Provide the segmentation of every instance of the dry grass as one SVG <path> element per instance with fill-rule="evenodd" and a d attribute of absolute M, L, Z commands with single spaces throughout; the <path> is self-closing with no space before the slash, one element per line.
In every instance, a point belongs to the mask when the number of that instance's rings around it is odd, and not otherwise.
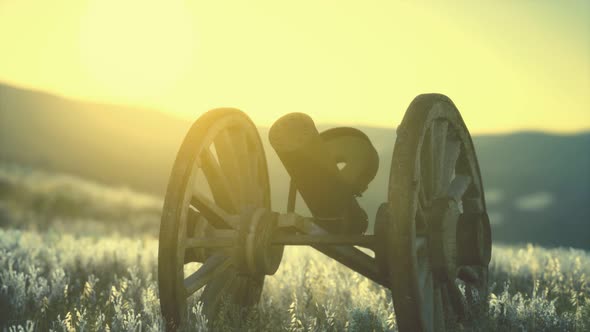
<path fill-rule="evenodd" d="M 3 164 L 0 168 L 0 275 L 0 329 L 14 331 L 40 330 L 73 331 L 159 331 L 163 329 L 156 278 L 157 239 L 153 233 L 157 226 L 160 202 L 125 190 L 96 186 L 76 178 L 53 175 Z M 247 314 L 229 307 L 221 311 L 213 330 L 292 331 L 366 331 L 396 330 L 391 297 L 388 291 L 311 249 L 288 249 L 277 275 L 267 278 L 261 303 Z M 584 251 L 567 249 L 546 249 L 529 245 L 524 247 L 495 246 L 491 268 L 489 310 L 478 317 L 476 324 L 466 324 L 463 328 L 488 331 L 590 331 L 590 254 Z M 195 330 L 206 330 L 208 325 L 200 310 L 199 304 L 193 299 L 190 308 L 190 327 Z"/>
<path fill-rule="evenodd" d="M 3 327 L 33 325 L 41 330 L 162 330 L 162 319 L 160 315 L 156 276 L 157 240 L 152 238 L 135 239 L 116 236 L 106 237 L 88 237 L 14 230 L 0 230 L 0 317 Z M 223 329 L 265 330 L 312 331 L 339 330 L 364 331 L 368 328 L 379 330 L 396 330 L 391 299 L 388 291 L 331 260 L 309 249 L 292 249 L 286 251 L 283 263 L 277 274 L 267 279 L 261 303 L 254 311 L 240 317 L 229 308 L 221 313 L 216 326 Z M 491 278 L 492 282 L 488 314 L 479 318 L 478 327 L 484 330 L 586 331 L 590 326 L 590 288 L 587 281 L 590 270 L 590 256 L 587 252 L 559 249 L 550 250 L 529 246 L 524 248 L 495 247 Z M 192 326 L 198 329 L 205 329 L 205 322 L 194 299 L 190 309 Z M 245 325 L 238 325 L 242 319 L 246 321 Z"/>

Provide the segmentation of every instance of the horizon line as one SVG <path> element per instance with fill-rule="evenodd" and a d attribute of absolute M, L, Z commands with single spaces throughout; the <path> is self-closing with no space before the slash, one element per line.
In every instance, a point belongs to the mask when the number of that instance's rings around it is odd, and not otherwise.
<path fill-rule="evenodd" d="M 23 84 L 10 82 L 0 78 L 0 86 L 6 86 L 15 89 L 46 95 L 50 97 L 62 99 L 69 101 L 126 108 L 132 111 L 151 111 L 180 120 L 191 122 L 196 121 L 199 117 L 210 109 L 204 111 L 194 118 L 187 115 L 179 114 L 164 108 L 160 108 L 145 104 L 146 105 L 131 103 L 109 101 L 73 96 L 54 91 L 45 90 L 32 86 L 28 86 Z M 569 131 L 565 130 L 553 130 L 533 128 L 522 128 L 514 130 L 498 130 L 492 131 L 482 130 L 470 132 L 472 136 L 503 136 L 517 134 L 541 134 L 555 136 L 571 136 L 582 135 L 590 133 L 590 127 L 586 128 Z M 328 121 L 315 121 L 316 126 L 321 127 L 344 126 L 381 129 L 386 130 L 396 130 L 398 126 L 382 126 L 377 124 L 373 124 L 357 122 L 356 123 Z M 273 124 L 255 124 L 259 128 L 268 128 Z M 243 111 L 247 113 L 246 111 L 236 107 L 234 107 Z M 221 107 L 231 107 L 233 106 L 218 106 Z"/>

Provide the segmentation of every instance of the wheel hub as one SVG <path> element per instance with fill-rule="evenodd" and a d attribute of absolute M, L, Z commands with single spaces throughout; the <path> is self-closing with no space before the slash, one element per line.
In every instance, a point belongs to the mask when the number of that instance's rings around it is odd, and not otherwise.
<path fill-rule="evenodd" d="M 485 266 L 489 263 L 491 242 L 487 214 L 483 212 L 461 213 L 458 203 L 453 198 L 441 198 L 434 201 L 431 208 L 429 222 L 429 252 L 434 274 L 439 280 L 448 279 L 452 280 L 457 277 L 458 267 L 472 265 Z"/>
<path fill-rule="evenodd" d="M 260 274 L 271 275 L 276 272 L 280 264 L 283 254 L 284 246 L 278 245 L 272 245 L 272 237 L 275 232 L 277 224 L 277 214 L 263 208 L 259 208 L 248 214 L 243 217 L 242 227 L 239 231 L 239 235 L 238 244 L 235 248 L 235 256 L 238 263 L 237 265 L 242 272 L 250 274 Z"/>

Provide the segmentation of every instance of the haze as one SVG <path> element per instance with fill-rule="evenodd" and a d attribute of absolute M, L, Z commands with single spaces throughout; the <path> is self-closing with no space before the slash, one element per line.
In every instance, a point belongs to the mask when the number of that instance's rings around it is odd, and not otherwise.
<path fill-rule="evenodd" d="M 212 107 L 231 106 L 243 109 L 260 125 L 268 125 L 284 113 L 298 111 L 307 112 L 318 122 L 393 127 L 399 123 L 408 104 L 420 92 L 439 92 L 449 95 L 457 104 L 473 133 L 491 133 L 524 130 L 570 132 L 590 129 L 590 1 L 522 1 L 456 2 L 450 7 L 441 2 L 335 1 L 168 1 L 58 0 L 52 1 L 0 0 L 0 81 L 86 100 L 145 106 L 193 119 Z"/>

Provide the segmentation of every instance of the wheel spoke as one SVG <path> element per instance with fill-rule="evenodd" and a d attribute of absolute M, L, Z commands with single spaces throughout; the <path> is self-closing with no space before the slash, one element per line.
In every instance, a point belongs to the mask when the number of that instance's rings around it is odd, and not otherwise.
<path fill-rule="evenodd" d="M 427 242 L 426 237 L 418 236 L 417 236 L 415 240 L 415 244 L 416 252 L 418 256 L 426 256 L 427 254 Z"/>
<path fill-rule="evenodd" d="M 432 279 L 432 273 L 430 269 L 430 265 L 428 256 L 419 256 L 417 257 L 418 265 L 418 271 L 419 285 L 420 289 L 425 289 L 427 283 L 429 278 Z"/>
<path fill-rule="evenodd" d="M 443 169 L 442 173 L 441 178 L 444 182 L 441 183 L 441 192 L 445 192 L 450 184 L 452 179 L 461 150 L 461 146 L 460 142 L 453 138 L 452 134 L 449 133 L 447 138 L 444 152 L 443 165 Z"/>
<path fill-rule="evenodd" d="M 186 221 L 187 219 L 186 228 L 186 234 L 189 235 L 193 234 L 200 221 L 201 215 L 199 212 L 193 209 L 188 209 L 187 214 Z"/>
<path fill-rule="evenodd" d="M 237 192 L 239 198 L 238 203 L 240 205 L 244 203 L 246 197 L 242 182 L 243 180 L 240 163 L 236 153 L 236 148 L 234 145 L 232 137 L 227 129 L 220 132 L 215 139 L 214 144 L 217 152 L 219 163 L 224 172 L 228 178 L 231 185 L 232 191 Z"/>
<path fill-rule="evenodd" d="M 418 286 L 421 291 L 422 297 L 422 302 L 424 321 L 427 325 L 431 324 L 435 306 L 435 294 L 434 281 L 427 251 L 427 242 L 425 237 L 417 237 L 415 242 L 417 262 L 418 282 Z M 426 328 L 428 329 L 432 331 L 432 328 Z"/>
<path fill-rule="evenodd" d="M 244 161 L 249 161 L 249 156 L 248 137 L 244 131 L 240 128 L 236 127 L 228 133 L 232 139 L 234 143 L 234 152 L 238 162 L 240 174 L 244 177 L 245 180 L 249 180 L 250 165 Z"/>
<path fill-rule="evenodd" d="M 236 160 L 239 167 L 238 171 L 239 177 L 238 181 L 242 190 L 243 200 L 243 204 L 249 205 L 255 202 L 256 197 L 253 189 L 257 187 L 254 184 L 254 180 L 251 169 L 252 165 L 251 160 L 258 155 L 249 153 L 248 144 L 248 137 L 244 131 L 240 128 L 234 128 L 229 134 L 234 144 L 234 157 Z"/>
<path fill-rule="evenodd" d="M 449 301 L 452 306 L 453 311 L 458 318 L 461 318 L 465 316 L 466 309 L 465 306 L 466 305 L 461 292 L 454 280 L 447 280 L 445 284 L 446 284 L 446 288 L 449 299 Z"/>
<path fill-rule="evenodd" d="M 434 307 L 432 319 L 432 327 L 431 331 L 439 331 L 444 330 L 445 324 L 444 301 L 444 295 L 443 289 L 438 281 L 437 281 L 435 285 L 434 294 Z"/>
<path fill-rule="evenodd" d="M 212 202 L 206 197 L 199 193 L 193 193 L 193 196 L 190 202 L 190 204 L 196 208 L 207 220 L 210 224 L 217 228 L 225 229 L 232 228 L 236 228 L 239 223 L 239 216 L 231 215 L 227 214 L 224 210 L 220 208 Z"/>
<path fill-rule="evenodd" d="M 435 136 L 433 132 L 434 123 L 429 129 L 424 139 L 422 148 L 420 168 L 421 170 L 421 178 L 422 186 L 425 192 L 426 198 L 432 199 L 434 195 L 434 183 L 435 179 L 434 168 L 434 140 Z"/>
<path fill-rule="evenodd" d="M 241 144 L 237 147 L 241 150 L 236 151 L 244 160 L 240 163 L 243 165 L 242 169 L 243 173 L 246 177 L 245 179 L 248 187 L 252 187 L 256 185 L 257 178 L 256 175 L 256 171 L 258 152 L 252 145 L 251 136 L 245 132 L 241 131 L 240 132 L 234 133 L 241 142 Z"/>
<path fill-rule="evenodd" d="M 448 130 L 448 123 L 441 120 L 436 122 L 436 126 L 434 128 L 435 138 L 433 143 L 434 145 L 434 153 L 435 155 L 433 167 L 434 169 L 434 181 L 435 185 L 434 192 L 435 195 L 443 194 L 445 189 L 444 187 L 446 179 L 443 178 L 444 174 L 445 162 L 445 149 Z"/>
<path fill-rule="evenodd" d="M 202 153 L 201 157 L 202 169 L 209 183 L 215 201 L 224 209 L 231 212 L 237 212 L 239 207 L 235 193 L 231 188 L 227 178 L 223 171 L 223 170 L 209 149 L 205 149 Z"/>
<path fill-rule="evenodd" d="M 259 295 L 256 295 L 256 290 L 258 285 L 252 284 L 255 282 L 248 276 L 238 274 L 226 288 L 224 292 L 226 296 L 231 297 L 231 301 L 239 306 L 246 307 L 254 303 L 252 301 L 256 301 Z"/>
<path fill-rule="evenodd" d="M 426 196 L 425 188 L 424 185 L 425 185 L 422 180 L 421 183 L 419 190 L 419 200 L 420 204 L 423 209 L 427 207 L 428 205 L 428 199 Z"/>
<path fill-rule="evenodd" d="M 235 274 L 230 270 L 228 269 L 227 273 L 212 281 L 208 283 L 203 292 L 200 299 L 203 303 L 205 308 L 209 310 L 214 310 L 221 299 L 225 294 L 224 290 L 231 284 L 234 278 L 236 278 Z M 205 312 L 206 315 L 210 317 L 215 312 Z"/>
<path fill-rule="evenodd" d="M 261 181 L 261 176 L 259 167 L 261 162 L 260 163 L 260 159 L 261 153 L 258 152 L 256 148 L 252 149 L 248 143 L 248 152 L 246 156 L 245 156 L 248 160 L 248 183 L 249 201 L 256 206 L 260 206 L 264 200 L 263 193 L 264 187 Z M 247 135 L 244 136 L 247 138 Z"/>
<path fill-rule="evenodd" d="M 261 175 L 260 173 L 259 166 L 260 162 L 258 153 L 249 153 L 250 158 L 251 162 L 250 161 L 251 187 L 251 191 L 253 191 L 253 194 L 251 198 L 256 206 L 260 206 L 263 202 L 264 199 L 263 194 L 263 186 L 260 180 Z"/>
<path fill-rule="evenodd" d="M 184 280 L 184 286 L 186 290 L 186 295 L 187 297 L 197 291 L 203 287 L 211 280 L 217 276 L 221 275 L 231 264 L 231 260 L 227 257 L 222 255 L 214 255 L 208 259 L 200 268 Z"/>
<path fill-rule="evenodd" d="M 417 235 L 421 235 L 426 234 L 427 230 L 428 232 L 426 218 L 422 203 L 418 200 L 417 204 L 416 217 L 416 231 Z"/>
<path fill-rule="evenodd" d="M 448 192 L 449 197 L 454 199 L 456 202 L 460 202 L 463 196 L 467 190 L 472 181 L 471 177 L 466 175 L 457 175 L 453 180 L 450 185 Z"/>
<path fill-rule="evenodd" d="M 428 330 L 433 331 L 432 327 L 433 317 L 435 313 L 436 303 L 436 289 L 434 284 L 434 280 L 431 273 L 428 271 L 425 277 L 422 289 L 422 293 L 423 295 L 422 300 L 424 320 L 427 326 L 430 327 Z"/>

